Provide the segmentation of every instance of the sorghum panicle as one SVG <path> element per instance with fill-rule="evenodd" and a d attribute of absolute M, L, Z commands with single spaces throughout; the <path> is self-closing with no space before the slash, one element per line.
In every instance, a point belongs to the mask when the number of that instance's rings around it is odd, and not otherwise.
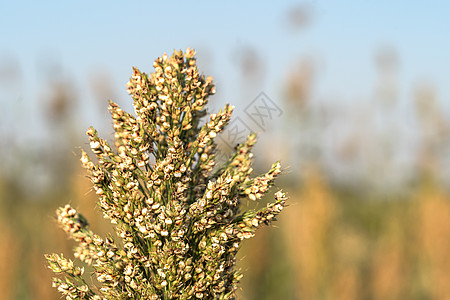
<path fill-rule="evenodd" d="M 266 193 L 281 170 L 278 162 L 264 175 L 250 179 L 252 156 L 251 150 L 257 138 L 251 133 L 225 164 L 215 168 L 216 145 L 214 139 L 230 121 L 233 107 L 228 105 L 205 121 L 207 99 L 216 92 L 211 77 L 201 76 L 196 65 L 195 52 L 188 48 L 186 52 L 176 51 L 169 57 L 165 54 L 154 62 L 155 73 L 148 75 L 135 68 L 127 87 L 135 108 L 135 116 L 125 112 L 112 101 L 109 107 L 113 120 L 115 143 L 114 147 L 98 136 L 97 131 L 91 127 L 87 131 L 91 149 L 97 158 L 93 162 L 83 150 L 81 160 L 88 173 L 99 199 L 98 203 L 103 213 L 115 226 L 119 242 L 111 237 L 102 238 L 91 231 L 85 218 L 69 205 L 57 210 L 59 226 L 79 244 L 75 249 L 75 257 L 94 268 L 98 285 L 89 286 L 82 277 L 84 270 L 61 255 L 47 255 L 49 266 L 55 273 L 66 273 L 66 279 L 54 279 L 54 286 L 68 299 L 233 299 L 241 275 L 235 268 L 235 257 L 242 241 L 253 236 L 256 229 L 262 224 L 269 224 L 285 206 L 286 196 L 280 191 L 275 194 L 275 201 L 260 210 L 240 211 L 240 198 L 258 200 Z"/>

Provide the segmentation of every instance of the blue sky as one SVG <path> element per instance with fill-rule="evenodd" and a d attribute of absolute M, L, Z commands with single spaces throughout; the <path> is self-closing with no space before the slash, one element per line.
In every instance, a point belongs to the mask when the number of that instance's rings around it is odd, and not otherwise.
<path fill-rule="evenodd" d="M 400 99 L 411 97 L 411 87 L 419 80 L 429 80 L 437 89 L 439 100 L 446 103 L 450 102 L 450 1 L 371 1 L 367 0 L 337 1 L 227 1 L 219 2 L 205 1 L 173 2 L 131 1 L 2 1 L 0 5 L 0 64 L 13 60 L 18 69 L 19 83 L 0 85 L 0 98 L 2 110 L 6 109 L 10 116 L 24 113 L 26 121 L 24 127 L 39 128 L 39 121 L 33 119 L 33 113 L 40 104 L 45 86 L 45 77 L 70 78 L 86 108 L 94 96 L 89 91 L 89 80 L 101 70 L 108 73 L 115 86 L 119 103 L 128 104 L 124 85 L 129 77 L 133 65 L 147 72 L 152 72 L 152 61 L 163 53 L 190 46 L 197 49 L 200 68 L 215 78 L 218 86 L 217 98 L 219 103 L 227 101 L 243 106 L 262 90 L 280 103 L 283 81 L 289 68 L 302 57 L 311 57 L 318 64 L 315 98 L 333 102 L 366 101 L 372 97 L 376 79 L 374 56 L 379 48 L 388 46 L 395 50 L 399 58 L 398 79 Z M 245 83 L 236 60 L 242 48 L 254 49 L 263 64 L 262 74 L 254 86 L 244 90 Z M 312 15 L 310 25 L 298 30 L 289 30 L 285 20 L 288 11 L 300 5 L 308 5 Z M 3 120 L 1 127 L 9 123 Z"/>
<path fill-rule="evenodd" d="M 280 77 L 277 68 L 286 69 L 291 60 L 304 53 L 319 55 L 330 77 L 329 86 L 336 89 L 341 83 L 344 91 L 347 86 L 346 78 L 354 77 L 356 85 L 370 84 L 374 51 L 381 45 L 391 45 L 399 52 L 403 78 L 426 76 L 443 85 L 450 80 L 450 19 L 448 15 L 450 3 L 446 1 L 314 1 L 262 1 L 236 2 L 230 1 L 219 3 L 208 1 L 170 2 L 133 1 L 128 3 L 109 1 L 2 1 L 0 5 L 0 28 L 1 32 L 0 55 L 13 55 L 18 59 L 21 71 L 34 80 L 29 73 L 36 72 L 36 62 L 43 57 L 57 61 L 67 70 L 81 76 L 97 67 L 106 67 L 118 81 L 128 77 L 130 65 L 137 65 L 149 71 L 153 59 L 165 51 L 169 52 L 176 48 L 184 49 L 188 46 L 198 46 L 200 52 L 204 48 L 213 59 L 216 76 L 225 77 L 221 72 L 232 73 L 233 52 L 242 44 L 250 46 L 260 51 L 270 74 L 265 85 L 277 84 L 273 77 Z M 283 19 L 290 8 L 295 7 L 299 3 L 309 3 L 313 10 L 313 19 L 309 27 L 294 33 L 288 31 L 284 25 Z M 348 76 L 333 76 L 336 70 Z"/>

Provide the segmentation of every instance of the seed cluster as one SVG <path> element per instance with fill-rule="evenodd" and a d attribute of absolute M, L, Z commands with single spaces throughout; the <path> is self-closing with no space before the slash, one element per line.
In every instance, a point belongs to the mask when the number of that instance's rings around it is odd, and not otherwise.
<path fill-rule="evenodd" d="M 233 299 L 241 275 L 235 268 L 235 258 L 241 242 L 253 236 L 256 229 L 262 224 L 269 224 L 285 206 L 286 196 L 280 191 L 275 194 L 275 201 L 260 210 L 240 211 L 240 199 L 259 200 L 268 190 L 282 169 L 277 161 L 265 175 L 250 179 L 252 158 L 251 150 L 257 140 L 255 134 L 250 134 L 226 163 L 221 166 L 215 166 L 216 145 L 214 139 L 230 121 L 233 107 L 228 105 L 205 121 L 207 99 L 216 92 L 211 78 L 200 75 L 196 65 L 195 52 L 188 48 L 186 52 L 177 51 L 171 56 L 164 55 L 154 62 L 155 73 L 148 75 L 135 68 L 127 87 L 133 101 L 136 116 L 125 112 L 112 101 L 109 107 L 113 120 L 115 143 L 113 147 L 91 127 L 87 131 L 90 147 L 97 159 L 91 160 L 83 150 L 81 160 L 88 173 L 99 199 L 98 203 L 105 217 L 115 225 L 118 241 L 109 236 L 104 239 L 93 233 L 82 215 L 68 205 L 57 210 L 59 226 L 79 244 L 75 249 L 75 257 L 94 268 L 98 286 L 89 286 L 82 277 L 84 269 L 74 266 L 73 262 L 59 255 L 48 255 L 49 266 L 54 272 L 69 275 L 64 279 L 54 278 L 54 286 L 68 299 Z"/>

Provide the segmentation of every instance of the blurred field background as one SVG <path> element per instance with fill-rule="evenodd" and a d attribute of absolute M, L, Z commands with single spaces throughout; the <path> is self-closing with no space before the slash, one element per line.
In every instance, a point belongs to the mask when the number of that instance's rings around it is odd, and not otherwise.
<path fill-rule="evenodd" d="M 176 5 L 136 2 L 126 5 L 106 2 L 67 4 L 45 2 L 25 5 L 0 3 L 0 109 L 2 116 L 0 123 L 0 299 L 60 299 L 51 285 L 52 274 L 46 267 L 43 254 L 52 252 L 69 254 L 73 245 L 58 228 L 54 219 L 56 207 L 69 202 L 87 217 L 95 232 L 111 231 L 95 205 L 96 197 L 79 163 L 79 147 L 88 148 L 84 132 L 92 123 L 103 137 L 112 137 L 113 130 L 106 108 L 108 98 L 116 101 L 127 111 L 133 111 L 124 87 L 133 66 L 151 73 L 153 60 L 164 52 L 190 46 L 196 49 L 200 71 L 215 78 L 218 93 L 210 101 L 211 113 L 227 102 L 236 105 L 237 129 L 258 131 L 260 139 L 256 149 L 255 174 L 268 169 L 271 162 L 280 159 L 287 172 L 276 183 L 290 196 L 290 204 L 273 227 L 260 230 L 255 238 L 245 242 L 238 263 L 245 273 L 239 293 L 239 299 L 298 299 L 302 300 L 341 299 L 450 299 L 450 54 L 448 4 L 442 0 L 426 4 L 419 1 L 344 1 L 282 1 L 275 5 L 268 2 L 213 4 L 202 2 Z M 266 117 L 255 121 L 245 112 L 254 107 L 260 92 L 264 92 L 281 111 L 276 115 L 259 107 Z M 224 137 L 222 146 L 226 153 L 227 141 Z"/>

